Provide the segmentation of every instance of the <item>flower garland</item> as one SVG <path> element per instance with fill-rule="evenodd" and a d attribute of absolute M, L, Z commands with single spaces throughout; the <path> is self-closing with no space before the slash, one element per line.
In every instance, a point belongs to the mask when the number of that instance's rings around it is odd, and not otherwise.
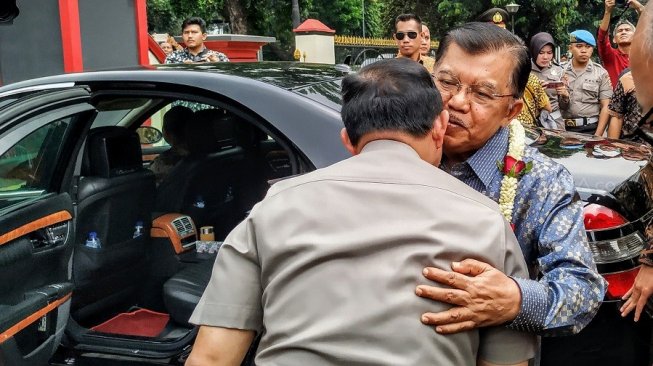
<path fill-rule="evenodd" d="M 504 175 L 501 184 L 499 202 L 500 211 L 506 219 L 512 226 L 512 216 L 519 178 L 523 175 L 529 172 L 532 168 L 532 162 L 525 163 L 521 160 L 523 156 L 525 147 L 525 131 L 521 123 L 516 119 L 511 121 L 509 128 L 509 141 L 508 152 L 503 162 L 497 162 L 498 168 Z"/>

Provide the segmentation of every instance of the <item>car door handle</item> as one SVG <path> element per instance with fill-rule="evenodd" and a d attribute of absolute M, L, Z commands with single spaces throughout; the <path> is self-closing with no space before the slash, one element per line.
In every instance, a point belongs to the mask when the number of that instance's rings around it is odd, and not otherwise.
<path fill-rule="evenodd" d="M 29 239 L 35 251 L 40 251 L 59 246 L 63 244 L 67 241 L 70 231 L 70 221 L 65 221 L 35 231 L 30 234 Z"/>

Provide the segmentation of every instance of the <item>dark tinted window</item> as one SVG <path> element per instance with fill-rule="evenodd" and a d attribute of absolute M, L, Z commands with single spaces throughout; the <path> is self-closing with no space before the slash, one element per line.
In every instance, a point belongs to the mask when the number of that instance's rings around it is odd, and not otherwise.
<path fill-rule="evenodd" d="M 28 199 L 35 198 L 48 193 L 56 165 L 59 158 L 66 134 L 72 122 L 76 116 L 71 116 L 56 120 L 39 128 L 26 136 L 0 156 L 0 208 Z"/>

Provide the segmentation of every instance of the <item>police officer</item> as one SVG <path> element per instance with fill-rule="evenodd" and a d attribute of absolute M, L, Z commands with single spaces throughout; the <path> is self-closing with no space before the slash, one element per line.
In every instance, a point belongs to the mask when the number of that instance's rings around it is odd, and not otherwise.
<path fill-rule="evenodd" d="M 507 11 L 501 8 L 491 8 L 479 15 L 476 19 L 480 22 L 492 23 L 502 28 L 506 28 L 505 22 L 509 17 Z"/>
<path fill-rule="evenodd" d="M 551 116 L 556 122 L 557 129 L 564 129 L 565 125 L 561 113 L 561 109 L 568 109 L 569 99 L 569 93 L 563 81 L 564 73 L 563 67 L 554 61 L 554 53 L 555 43 L 552 36 L 549 33 L 541 32 L 534 35 L 531 39 L 529 49 L 531 56 L 531 64 L 532 68 L 531 72 L 537 76 L 545 89 L 550 101 L 552 109 Z"/>
<path fill-rule="evenodd" d="M 570 41 L 569 50 L 572 55 L 571 61 L 567 62 L 564 67 L 569 95 L 569 106 L 560 105 L 567 130 L 586 133 L 603 134 L 609 120 L 608 107 L 609 101 L 612 95 L 612 88 L 607 71 L 597 63 L 590 60 L 596 43 L 594 36 L 586 30 L 576 30 L 570 34 Z"/>

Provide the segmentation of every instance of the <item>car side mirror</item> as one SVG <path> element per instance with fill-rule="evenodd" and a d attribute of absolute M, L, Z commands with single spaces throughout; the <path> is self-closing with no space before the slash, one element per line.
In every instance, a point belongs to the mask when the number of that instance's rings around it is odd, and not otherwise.
<path fill-rule="evenodd" d="M 142 126 L 136 129 L 137 134 L 138 132 L 140 143 L 143 144 L 154 144 L 162 140 L 164 134 L 160 130 L 154 127 L 150 126 Z"/>

